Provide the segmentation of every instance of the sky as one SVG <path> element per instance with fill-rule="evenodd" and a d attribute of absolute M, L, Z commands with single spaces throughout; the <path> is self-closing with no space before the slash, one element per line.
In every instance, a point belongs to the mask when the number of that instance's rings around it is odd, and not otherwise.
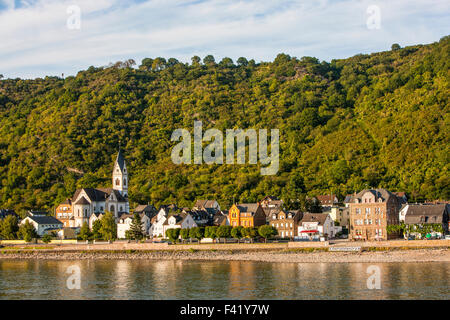
<path fill-rule="evenodd" d="M 32 78 L 50 76 L 73 75 L 92 66 L 104 66 L 112 62 L 133 59 L 139 64 L 144 57 L 172 57 L 187 63 L 193 55 L 202 57 L 212 53 L 218 62 L 224 57 L 230 57 L 235 61 L 241 56 L 258 61 L 272 61 L 278 53 L 285 53 L 296 57 L 311 56 L 328 61 L 352 56 L 356 54 L 389 50 L 393 42 L 403 46 L 432 43 L 450 34 L 450 0 L 271 0 L 128 0 L 0 0 L 0 73 L 6 78 Z"/>

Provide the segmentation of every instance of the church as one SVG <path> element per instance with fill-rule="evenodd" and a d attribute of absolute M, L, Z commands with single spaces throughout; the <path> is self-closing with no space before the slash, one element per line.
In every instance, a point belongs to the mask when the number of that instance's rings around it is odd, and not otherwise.
<path fill-rule="evenodd" d="M 128 185 L 129 182 L 127 169 L 124 157 L 122 151 L 119 149 L 114 166 L 112 174 L 112 188 L 85 188 L 76 190 L 72 198 L 73 219 L 75 220 L 75 227 L 81 227 L 85 222 L 89 224 L 90 217 L 95 214 L 97 216 L 107 211 L 111 212 L 117 219 L 123 214 L 129 214 Z"/>

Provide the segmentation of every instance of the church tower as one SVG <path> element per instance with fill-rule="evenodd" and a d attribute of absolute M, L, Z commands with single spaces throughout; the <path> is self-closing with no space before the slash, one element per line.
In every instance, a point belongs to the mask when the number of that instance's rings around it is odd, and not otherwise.
<path fill-rule="evenodd" d="M 121 194 L 122 196 L 127 197 L 128 197 L 128 174 L 124 158 L 121 150 L 119 149 L 116 160 L 114 166 L 113 173 L 112 177 L 113 187 L 114 190 L 118 190 Z"/>

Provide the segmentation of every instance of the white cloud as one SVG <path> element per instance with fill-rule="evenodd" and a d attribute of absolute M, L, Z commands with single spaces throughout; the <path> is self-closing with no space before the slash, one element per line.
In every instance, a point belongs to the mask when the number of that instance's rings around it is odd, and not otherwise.
<path fill-rule="evenodd" d="M 217 59 L 226 56 L 236 59 L 240 56 L 262 60 L 271 60 L 281 51 L 298 57 L 309 55 L 328 60 L 364 53 L 389 49 L 391 43 L 397 42 L 403 45 L 434 42 L 449 31 L 449 8 L 447 0 L 352 1 L 348 0 L 290 1 L 249 0 L 245 1 L 217 0 L 206 1 L 156 0 L 125 3 L 119 0 L 39 0 L 24 2 L 14 8 L 14 1 L 2 1 L 8 5 L 0 14 L 0 72 L 7 77 L 32 77 L 49 75 L 72 74 L 91 65 L 104 65 L 120 59 L 133 58 L 140 62 L 141 58 L 158 56 L 174 57 L 186 62 L 194 55 L 214 54 Z M 381 10 L 381 29 L 369 30 L 366 26 L 366 10 L 369 5 L 378 5 Z M 66 10 L 69 5 L 78 5 L 81 9 L 81 30 L 69 30 L 66 26 L 68 15 Z"/>

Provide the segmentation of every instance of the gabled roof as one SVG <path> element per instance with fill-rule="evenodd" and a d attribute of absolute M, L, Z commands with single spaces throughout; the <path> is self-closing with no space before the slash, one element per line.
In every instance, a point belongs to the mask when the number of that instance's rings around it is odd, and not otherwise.
<path fill-rule="evenodd" d="M 216 200 L 197 200 L 194 205 L 194 208 L 214 208 L 214 206 L 216 202 Z"/>
<path fill-rule="evenodd" d="M 59 224 L 63 225 L 63 223 L 54 217 L 52 216 L 29 216 L 28 218 L 39 224 Z"/>
<path fill-rule="evenodd" d="M 119 149 L 119 151 L 116 158 L 116 161 L 115 161 L 118 165 L 121 171 L 123 172 L 123 171 L 125 164 L 124 156 L 123 155 L 122 150 Z"/>
<path fill-rule="evenodd" d="M 381 197 L 382 201 L 383 202 L 387 202 L 391 197 L 395 197 L 398 201 L 398 198 L 391 192 L 385 189 L 381 188 L 379 189 L 365 189 L 361 191 L 352 197 L 352 199 L 353 203 L 355 199 L 357 199 L 361 200 L 365 193 L 369 192 L 373 194 L 375 197 L 375 201 L 377 201 L 378 202 Z"/>
<path fill-rule="evenodd" d="M 281 207 L 263 207 L 264 212 L 267 218 L 271 217 L 273 214 L 277 214 L 281 211 L 282 211 Z"/>
<path fill-rule="evenodd" d="M 47 214 L 47 212 L 45 211 L 34 210 L 30 210 L 28 211 L 29 215 L 34 216 L 46 216 Z"/>
<path fill-rule="evenodd" d="M 170 223 L 168 223 L 170 218 L 174 218 L 176 222 L 177 225 L 180 224 L 187 218 L 188 214 L 180 213 L 182 214 L 174 214 L 168 217 L 165 221 L 163 225 L 167 225 Z"/>
<path fill-rule="evenodd" d="M 316 197 L 321 204 L 324 205 L 328 204 L 332 204 L 336 203 L 335 198 L 337 199 L 336 195 L 332 194 L 330 195 L 317 195 Z"/>
<path fill-rule="evenodd" d="M 79 200 L 75 202 L 75 205 L 89 205 L 90 203 L 83 195 Z"/>
<path fill-rule="evenodd" d="M 407 205 L 406 213 L 405 218 L 405 223 L 408 224 L 431 223 L 441 223 L 445 221 L 446 217 L 450 212 L 450 205 L 446 204 L 427 205 L 417 204 Z M 425 219 L 427 216 L 429 220 L 425 221 Z"/>
<path fill-rule="evenodd" d="M 303 217 L 301 218 L 300 223 L 307 222 L 317 222 L 320 224 L 318 225 L 323 225 L 329 215 L 328 214 L 312 213 L 303 213 Z"/>
<path fill-rule="evenodd" d="M 272 212 L 272 213 L 270 217 L 271 221 L 273 219 L 273 215 L 275 215 L 276 219 L 279 219 L 280 215 L 283 211 L 284 215 L 285 213 L 286 219 L 290 219 L 299 220 L 303 217 L 303 213 L 299 210 L 295 211 L 287 211 L 279 210 L 277 213 L 276 211 Z M 292 214 L 292 218 L 288 218 L 289 214 Z"/>
<path fill-rule="evenodd" d="M 242 204 L 238 204 L 236 205 L 238 208 L 240 212 L 247 212 L 254 213 L 257 211 L 259 204 L 257 203 L 246 203 Z"/>
<path fill-rule="evenodd" d="M 80 193 L 84 190 L 84 191 L 89 199 L 90 200 L 94 202 L 104 201 L 113 193 L 119 202 L 126 202 L 126 199 L 122 196 L 118 190 L 114 190 L 113 188 L 85 188 L 81 189 L 76 190 L 72 199 L 77 199 Z"/>
<path fill-rule="evenodd" d="M 220 213 L 218 213 L 214 216 L 213 221 L 213 225 L 216 226 L 226 225 L 227 220 L 227 216 Z"/>
<path fill-rule="evenodd" d="M 350 203 L 352 200 L 352 196 L 353 195 L 350 194 L 346 195 L 346 196 L 344 200 L 344 203 Z"/>
<path fill-rule="evenodd" d="M 260 201 L 274 201 L 279 200 L 276 196 L 272 196 L 268 195 L 270 196 L 266 196 Z"/>

